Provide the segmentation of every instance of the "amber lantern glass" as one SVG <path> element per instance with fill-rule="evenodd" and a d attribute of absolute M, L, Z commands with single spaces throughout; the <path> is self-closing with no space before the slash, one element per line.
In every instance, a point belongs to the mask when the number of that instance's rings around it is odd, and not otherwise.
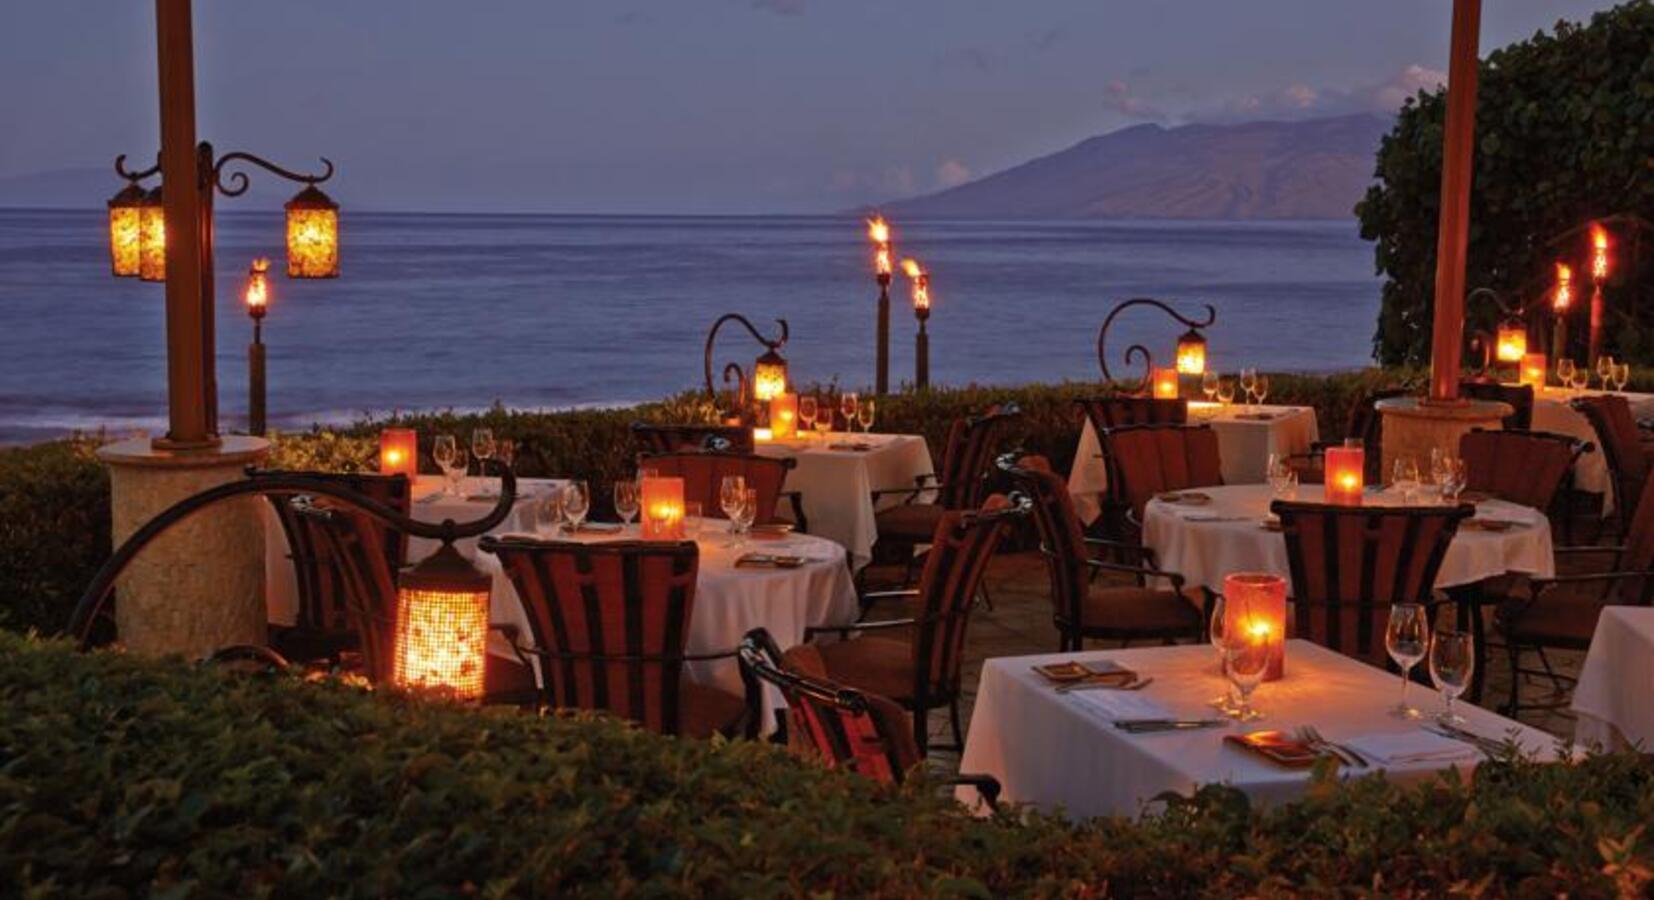
<path fill-rule="evenodd" d="M 147 192 L 134 183 L 129 185 L 108 201 L 108 213 L 110 248 L 113 275 L 120 277 L 136 277 L 140 276 L 141 223 L 142 211 L 147 198 Z"/>
<path fill-rule="evenodd" d="M 769 420 L 773 439 L 781 440 L 790 439 L 797 434 L 797 419 L 798 397 L 795 393 L 787 392 L 775 397 L 770 401 Z"/>
<path fill-rule="evenodd" d="M 313 185 L 309 185 L 286 204 L 287 228 L 288 276 L 292 278 L 332 278 L 339 276 L 338 205 Z"/>
<path fill-rule="evenodd" d="M 680 477 L 647 477 L 641 478 L 640 495 L 642 538 L 646 540 L 682 540 L 685 533 L 685 522 L 684 479 Z"/>
<path fill-rule="evenodd" d="M 139 274 L 142 280 L 156 282 L 165 281 L 166 265 L 166 221 L 161 186 L 149 193 L 140 212 L 140 259 Z"/>
<path fill-rule="evenodd" d="M 380 432 L 379 472 L 383 474 L 402 474 L 411 479 L 417 476 L 417 430 L 409 428 L 386 428 Z"/>
<path fill-rule="evenodd" d="M 1532 386 L 1537 392 L 1545 386 L 1548 375 L 1548 360 L 1546 354 L 1540 353 L 1527 353 L 1522 358 L 1519 370 L 1519 384 Z"/>
<path fill-rule="evenodd" d="M 788 385 L 788 367 L 786 362 L 772 347 L 755 360 L 752 379 L 752 395 L 754 400 L 766 403 L 786 393 Z"/>
<path fill-rule="evenodd" d="M 1179 376 L 1177 370 L 1173 368 L 1156 368 L 1152 370 L 1152 397 L 1159 399 L 1177 399 L 1179 395 Z"/>
<path fill-rule="evenodd" d="M 1520 363 L 1527 352 L 1527 335 L 1525 327 L 1521 322 L 1514 320 L 1506 320 L 1497 327 L 1495 344 L 1497 361 L 1504 363 Z"/>
<path fill-rule="evenodd" d="M 1176 371 L 1181 374 L 1194 375 L 1203 375 L 1206 368 L 1206 340 L 1199 331 L 1192 328 L 1180 336 L 1177 344 L 1176 359 Z"/>
<path fill-rule="evenodd" d="M 446 544 L 399 579 L 397 600 L 392 683 L 401 688 L 433 690 L 459 699 L 472 700 L 483 696 L 491 578 L 475 569 L 451 544 Z"/>
<path fill-rule="evenodd" d="M 1275 573 L 1230 573 L 1224 577 L 1225 634 L 1267 634 L 1272 636 L 1271 651 L 1263 681 L 1275 681 L 1284 676 L 1285 637 L 1287 632 L 1286 580 Z"/>
<path fill-rule="evenodd" d="M 1324 452 L 1324 484 L 1325 496 L 1328 503 L 1344 505 L 1360 505 L 1362 501 L 1365 473 L 1365 456 L 1363 447 L 1328 447 Z"/>

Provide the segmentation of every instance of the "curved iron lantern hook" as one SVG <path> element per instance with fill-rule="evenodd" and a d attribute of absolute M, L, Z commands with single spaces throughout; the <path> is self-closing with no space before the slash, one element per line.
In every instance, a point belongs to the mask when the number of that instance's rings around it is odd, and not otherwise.
<path fill-rule="evenodd" d="M 450 543 L 462 538 L 480 536 L 505 521 L 515 504 L 517 481 L 510 468 L 502 468 L 500 497 L 493 509 L 479 519 L 460 523 L 448 518 L 440 523 L 421 522 L 350 488 L 298 474 L 275 474 L 226 483 L 183 499 L 159 513 L 134 532 L 99 569 L 77 603 L 67 629 L 82 650 L 87 649 L 92 627 L 118 577 L 145 547 L 174 526 L 210 506 L 244 496 L 272 496 L 319 495 L 340 501 L 382 523 L 412 536 Z"/>
<path fill-rule="evenodd" d="M 744 369 L 738 364 L 732 362 L 727 364 L 722 371 L 722 382 L 727 387 L 733 379 L 736 384 L 736 399 L 738 407 L 745 407 L 747 400 L 749 388 L 747 377 Z"/>
<path fill-rule="evenodd" d="M 135 184 L 144 179 L 160 173 L 161 165 L 158 154 L 156 163 L 150 168 L 135 172 L 127 170 L 125 166 L 126 154 L 120 154 L 115 158 L 114 169 L 119 176 Z"/>
<path fill-rule="evenodd" d="M 710 329 L 705 342 L 703 366 L 704 381 L 709 397 L 715 397 L 717 392 L 714 384 L 713 373 L 713 353 L 715 340 L 720 329 L 726 322 L 734 321 L 741 325 L 759 343 L 770 351 L 777 351 L 787 343 L 790 332 L 786 319 L 775 319 L 780 327 L 780 337 L 773 340 L 764 337 L 744 314 L 726 313 L 718 318 Z M 727 365 L 724 371 L 726 384 L 728 379 Z"/>
<path fill-rule="evenodd" d="M 246 172 L 234 171 L 226 173 L 226 166 L 238 161 L 258 166 L 287 180 L 312 186 L 329 180 L 335 172 L 335 165 L 327 157 L 319 157 L 326 168 L 322 174 L 316 175 L 300 173 L 289 170 L 249 153 L 238 151 L 232 151 L 221 156 L 211 166 L 211 185 L 227 197 L 238 196 L 246 192 L 251 184 Z"/>
<path fill-rule="evenodd" d="M 1148 305 L 1159 309 L 1178 322 L 1192 330 L 1208 327 L 1215 323 L 1216 315 L 1215 308 L 1211 303 L 1205 304 L 1206 316 L 1203 320 L 1191 318 L 1181 314 L 1164 302 L 1151 298 L 1133 298 L 1120 303 L 1113 308 L 1102 324 L 1097 337 L 1097 354 L 1100 367 L 1105 380 L 1114 381 L 1106 359 L 1106 343 L 1108 332 L 1116 317 L 1129 308 L 1140 305 Z M 1152 383 L 1153 363 L 1151 352 L 1141 344 L 1133 344 L 1127 348 L 1124 354 L 1124 362 L 1130 367 L 1134 356 L 1142 356 L 1145 372 L 1143 382 L 1145 388 Z"/>
<path fill-rule="evenodd" d="M 1523 311 L 1520 307 L 1512 309 L 1504 298 L 1496 290 L 1486 287 L 1480 287 L 1469 292 L 1466 297 L 1466 303 L 1467 307 L 1479 298 L 1484 297 L 1491 299 L 1502 315 L 1509 317 L 1516 317 L 1521 315 Z"/>

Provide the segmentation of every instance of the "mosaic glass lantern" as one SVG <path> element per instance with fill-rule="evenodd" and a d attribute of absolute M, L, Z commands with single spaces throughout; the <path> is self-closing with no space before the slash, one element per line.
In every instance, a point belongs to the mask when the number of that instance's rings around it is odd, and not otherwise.
<path fill-rule="evenodd" d="M 398 579 L 392 683 L 399 688 L 432 690 L 463 700 L 476 700 L 483 695 L 492 578 L 479 571 L 450 544 L 444 543 L 441 548 Z"/>
<path fill-rule="evenodd" d="M 331 278 L 339 276 L 338 205 L 313 185 L 309 185 L 285 205 L 287 225 L 288 276 L 292 278 Z"/>
<path fill-rule="evenodd" d="M 166 275 L 166 221 L 161 186 L 149 193 L 140 212 L 140 260 L 139 275 L 143 281 L 164 282 Z"/>
<path fill-rule="evenodd" d="M 141 219 L 143 209 L 148 199 L 148 193 L 135 183 L 131 183 L 107 202 L 112 274 L 118 277 L 139 277 L 141 265 Z"/>

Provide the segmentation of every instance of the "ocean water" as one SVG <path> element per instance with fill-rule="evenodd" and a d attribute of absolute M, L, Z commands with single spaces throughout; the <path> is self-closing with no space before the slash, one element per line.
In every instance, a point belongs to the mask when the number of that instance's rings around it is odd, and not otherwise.
<path fill-rule="evenodd" d="M 793 337 L 784 351 L 796 378 L 864 387 L 873 381 L 875 287 L 861 222 L 851 217 L 656 217 L 370 214 L 345 211 L 341 227 L 342 276 L 332 281 L 293 281 L 275 274 L 266 329 L 271 424 L 291 428 L 374 412 L 506 405 L 531 409 L 630 403 L 701 385 L 704 335 L 720 313 L 743 312 L 769 331 L 778 317 L 789 320 Z M 897 252 L 918 257 L 932 271 L 931 380 L 937 384 L 1095 380 L 1097 330 L 1114 302 L 1137 295 L 1161 298 L 1192 314 L 1213 303 L 1219 320 L 1207 333 L 1213 366 L 1330 371 L 1366 365 L 1380 297 L 1369 244 L 1359 240 L 1354 222 L 1235 223 L 914 221 L 897 223 Z M 164 289 L 109 274 L 102 212 L 0 210 L 0 441 L 27 441 L 94 427 L 164 430 Z M 222 428 L 245 426 L 247 318 L 239 303 L 247 265 L 255 255 L 271 255 L 281 270 L 281 214 L 228 211 L 217 217 L 218 371 Z M 1165 360 L 1181 327 L 1155 310 L 1139 308 L 1124 314 L 1110 333 L 1111 367 L 1129 344 L 1140 340 Z M 893 287 L 892 380 L 912 379 L 914 322 L 902 278 Z M 757 347 L 733 324 L 721 330 L 716 363 L 752 360 Z"/>

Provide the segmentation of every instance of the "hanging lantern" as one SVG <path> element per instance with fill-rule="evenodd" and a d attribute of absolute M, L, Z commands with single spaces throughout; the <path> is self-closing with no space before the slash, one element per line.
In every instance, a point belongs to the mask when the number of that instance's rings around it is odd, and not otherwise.
<path fill-rule="evenodd" d="M 338 231 L 338 205 L 312 184 L 308 186 L 286 204 L 288 265 L 287 273 L 290 278 L 331 278 L 339 276 Z"/>
<path fill-rule="evenodd" d="M 1181 374 L 1192 375 L 1203 375 L 1206 367 L 1206 340 L 1197 329 L 1191 328 L 1178 338 L 1176 354 L 1176 371 Z"/>
<path fill-rule="evenodd" d="M 766 403 L 788 391 L 788 367 L 786 362 L 772 346 L 766 352 L 757 358 L 754 365 L 752 379 L 752 398 L 757 401 Z"/>
<path fill-rule="evenodd" d="M 392 683 L 400 688 L 436 690 L 462 700 L 479 699 L 483 694 L 492 578 L 478 570 L 447 542 L 440 549 L 399 578 L 396 614 Z"/>
<path fill-rule="evenodd" d="M 407 428 L 386 428 L 381 431 L 380 437 L 379 472 L 383 474 L 402 474 L 413 480 L 417 475 L 417 433 L 415 429 Z"/>
<path fill-rule="evenodd" d="M 140 210 L 140 224 L 139 249 L 140 259 L 139 274 L 142 280 L 156 282 L 164 281 L 166 269 L 166 227 L 165 214 L 161 186 L 148 193 L 144 204 Z"/>
<path fill-rule="evenodd" d="M 136 277 L 140 276 L 141 222 L 143 209 L 147 201 L 148 193 L 134 182 L 129 185 L 108 201 L 108 215 L 110 250 L 113 275 L 119 277 Z"/>
<path fill-rule="evenodd" d="M 1495 350 L 1496 359 L 1503 363 L 1520 363 L 1527 352 L 1528 346 L 1526 328 L 1519 320 L 1508 319 L 1500 323 L 1496 331 Z"/>

